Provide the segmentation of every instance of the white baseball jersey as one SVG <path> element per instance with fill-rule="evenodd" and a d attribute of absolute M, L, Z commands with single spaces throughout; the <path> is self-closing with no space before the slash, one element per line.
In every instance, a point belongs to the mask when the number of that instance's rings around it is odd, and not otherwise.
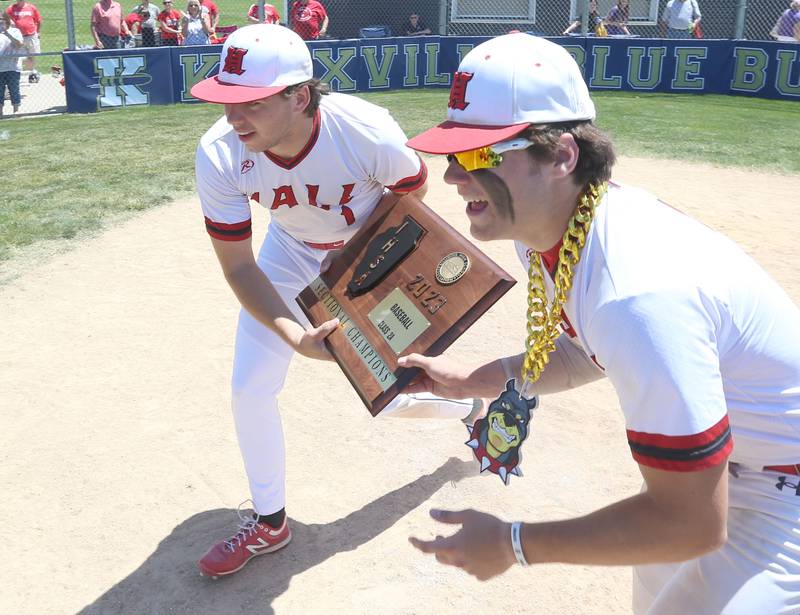
<path fill-rule="evenodd" d="M 729 239 L 637 189 L 610 185 L 608 194 L 598 206 L 564 311 L 566 331 L 609 377 L 616 390 L 625 416 L 629 444 L 637 463 L 664 470 L 689 471 L 708 468 L 727 459 L 753 468 L 800 463 L 800 312 L 782 289 L 748 256 Z M 558 257 L 557 247 L 543 255 L 544 266 L 551 270 Z M 517 243 L 520 258 L 527 267 L 529 250 Z M 544 276 L 552 297 L 552 279 Z"/>
<path fill-rule="evenodd" d="M 426 183 L 427 170 L 419 157 L 405 145 L 407 138 L 386 110 L 356 97 L 339 94 L 322 96 L 319 110 L 314 119 L 314 131 L 307 145 L 291 160 L 282 159 L 268 152 L 253 152 L 247 149 L 223 116 L 203 137 L 197 150 L 196 163 L 197 187 L 209 234 L 218 239 L 236 241 L 251 236 L 249 198 L 257 201 L 271 212 L 271 224 L 276 224 L 296 239 L 316 244 L 337 245 L 347 241 L 366 220 L 383 194 L 385 187 L 400 193 L 411 192 Z"/>

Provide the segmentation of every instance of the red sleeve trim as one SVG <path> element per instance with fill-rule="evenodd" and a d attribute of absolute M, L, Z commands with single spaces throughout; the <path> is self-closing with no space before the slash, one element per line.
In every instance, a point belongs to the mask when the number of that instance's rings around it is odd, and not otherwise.
<path fill-rule="evenodd" d="M 726 414 L 719 422 L 703 432 L 697 434 L 684 436 L 670 436 L 627 430 L 628 442 L 635 460 L 642 465 L 670 471 L 696 471 L 715 466 L 725 461 L 732 451 L 733 443 L 728 417 Z"/>
<path fill-rule="evenodd" d="M 412 192 L 423 186 L 427 180 L 427 176 L 428 172 L 425 164 L 420 157 L 420 171 L 414 176 L 402 179 L 392 186 L 388 186 L 389 190 L 396 193 L 404 194 Z"/>
<path fill-rule="evenodd" d="M 225 241 L 240 241 L 250 238 L 252 234 L 251 219 L 242 222 L 231 224 L 220 223 L 213 221 L 205 216 L 205 223 L 207 231 L 211 237 Z"/>

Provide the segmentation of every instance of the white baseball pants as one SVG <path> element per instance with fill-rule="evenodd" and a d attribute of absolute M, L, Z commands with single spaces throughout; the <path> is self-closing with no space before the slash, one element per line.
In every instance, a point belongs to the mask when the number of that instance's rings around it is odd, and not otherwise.
<path fill-rule="evenodd" d="M 800 612 L 800 501 L 799 476 L 786 476 L 781 484 L 780 475 L 775 473 L 740 469 L 739 477 L 729 476 L 728 540 L 721 548 L 696 559 L 674 564 L 657 564 L 634 567 L 633 575 L 633 608 L 635 615 L 795 615 Z"/>

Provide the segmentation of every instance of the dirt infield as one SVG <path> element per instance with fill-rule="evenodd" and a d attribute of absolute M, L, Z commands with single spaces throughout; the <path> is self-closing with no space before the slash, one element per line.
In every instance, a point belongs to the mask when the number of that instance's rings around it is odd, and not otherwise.
<path fill-rule="evenodd" d="M 440 530 L 426 514 L 430 507 L 476 507 L 512 519 L 553 519 L 585 513 L 639 489 L 640 477 L 627 449 L 622 418 L 612 388 L 605 382 L 544 400 L 533 421 L 522 467 L 526 475 L 505 488 L 497 477 L 477 476 L 460 422 L 372 419 L 337 368 L 298 358 L 292 365 L 281 403 L 288 453 L 287 508 L 295 535 L 291 547 L 253 562 L 234 577 L 214 582 L 199 577 L 194 563 L 212 541 L 228 536 L 236 526 L 235 508 L 248 494 L 229 409 L 228 386 L 237 304 L 222 277 L 205 235 L 198 205 L 192 198 L 148 211 L 62 253 L 23 267 L 11 262 L 3 267 L 22 272 L 0 288 L 0 389 L 3 393 L 0 417 L 0 544 L 4 545 L 5 567 L 0 589 L 0 613 L 92 613 L 471 614 L 502 611 L 543 614 L 629 614 L 630 569 L 551 565 L 512 571 L 484 585 L 419 553 L 406 542 L 409 535 L 432 536 Z M 675 162 L 622 159 L 615 179 L 648 188 L 669 202 L 733 237 L 782 283 L 796 302 L 800 299 L 800 274 L 797 270 L 800 179 Z M 480 245 L 521 282 L 453 347 L 452 354 L 478 361 L 501 351 L 521 351 L 524 337 L 524 274 L 508 243 Z M 442 161 L 430 160 L 432 187 L 426 201 L 466 234 L 463 205 L 441 181 Z M 256 212 L 256 238 L 264 235 L 265 214 Z"/>

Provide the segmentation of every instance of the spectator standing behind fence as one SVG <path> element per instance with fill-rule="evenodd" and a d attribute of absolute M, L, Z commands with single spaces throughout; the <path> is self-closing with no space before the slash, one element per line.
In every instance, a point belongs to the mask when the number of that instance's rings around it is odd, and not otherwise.
<path fill-rule="evenodd" d="M 280 16 L 274 6 L 266 3 L 264 5 L 264 18 L 263 23 L 268 24 L 279 24 L 280 20 Z M 258 4 L 252 4 L 248 12 L 247 17 L 249 23 L 260 23 L 259 16 L 259 9 Z"/>
<path fill-rule="evenodd" d="M 605 24 L 608 35 L 630 35 L 627 25 L 629 18 L 629 10 L 630 12 L 629 0 L 618 0 L 618 3 L 611 8 L 605 20 Z"/>
<path fill-rule="evenodd" d="M 201 0 L 201 11 L 208 14 L 212 33 L 214 33 L 219 23 L 219 11 L 217 6 L 213 0 Z"/>
<path fill-rule="evenodd" d="M 697 0 L 669 0 L 666 5 L 662 15 L 661 24 L 661 33 L 662 37 L 666 34 L 667 38 L 678 39 L 687 39 L 691 38 L 702 17 Z"/>
<path fill-rule="evenodd" d="M 295 0 L 290 10 L 290 20 L 292 29 L 304 40 L 312 40 L 326 37 L 329 23 L 329 19 L 325 8 L 321 3 L 316 0 Z"/>
<path fill-rule="evenodd" d="M 122 29 L 122 9 L 120 4 L 114 0 L 101 0 L 93 6 L 90 19 L 91 27 L 91 32 L 94 39 L 95 48 L 100 49 L 115 49 L 120 47 L 120 33 Z"/>
<path fill-rule="evenodd" d="M 174 8 L 172 0 L 163 0 L 164 9 L 159 13 L 158 19 L 160 30 L 161 46 L 175 46 L 179 45 L 179 38 L 181 34 L 181 26 L 182 12 Z"/>
<path fill-rule="evenodd" d="M 598 26 L 603 23 L 603 20 L 598 13 L 596 0 L 590 0 L 589 4 L 588 25 L 587 31 L 590 33 L 596 32 Z M 582 16 L 579 12 L 578 19 L 570 23 L 568 27 L 563 33 L 565 36 L 579 29 L 582 24 Z M 577 10 L 581 10 L 579 6 Z"/>
<path fill-rule="evenodd" d="M 198 0 L 189 0 L 187 7 L 187 12 L 182 19 L 181 26 L 184 46 L 195 45 L 205 45 L 209 44 L 209 38 L 212 31 L 209 14 L 202 11 L 200 1 Z"/>
<path fill-rule="evenodd" d="M 160 12 L 158 8 L 148 0 L 142 0 L 141 4 L 136 8 L 142 20 L 140 25 L 141 29 L 141 47 L 152 47 L 156 46 L 156 42 L 155 33 L 158 16 Z"/>
<path fill-rule="evenodd" d="M 41 29 L 42 17 L 36 6 L 23 0 L 19 0 L 6 9 L 12 20 L 23 36 L 23 46 L 28 54 L 40 54 L 40 46 L 39 33 Z M 34 55 L 29 55 L 25 61 L 25 68 L 30 71 L 28 79 L 30 83 L 38 83 L 40 78 L 36 66 L 36 59 Z"/>
<path fill-rule="evenodd" d="M 8 13 L 3 13 L 0 22 L 0 117 L 2 117 L 6 88 L 15 114 L 19 111 L 21 100 L 20 89 L 21 57 L 6 57 L 18 54 L 23 48 L 23 36 L 20 30 L 14 26 L 11 17 Z"/>
<path fill-rule="evenodd" d="M 773 29 L 770 34 L 780 42 L 800 42 L 800 0 L 792 0 L 789 7 L 778 19 Z"/>
<path fill-rule="evenodd" d="M 119 40 L 119 48 L 125 48 L 134 47 L 135 45 L 134 39 L 130 29 L 126 23 L 125 19 L 121 19 L 120 23 Z"/>
<path fill-rule="evenodd" d="M 431 31 L 423 21 L 421 21 L 417 12 L 410 14 L 408 21 L 405 26 L 405 32 L 406 36 L 417 36 L 430 35 Z"/>
<path fill-rule="evenodd" d="M 123 41 L 123 47 L 135 47 L 135 35 L 141 33 L 141 17 L 135 8 L 134 10 L 125 17 L 122 21 L 122 25 L 120 34 Z"/>

